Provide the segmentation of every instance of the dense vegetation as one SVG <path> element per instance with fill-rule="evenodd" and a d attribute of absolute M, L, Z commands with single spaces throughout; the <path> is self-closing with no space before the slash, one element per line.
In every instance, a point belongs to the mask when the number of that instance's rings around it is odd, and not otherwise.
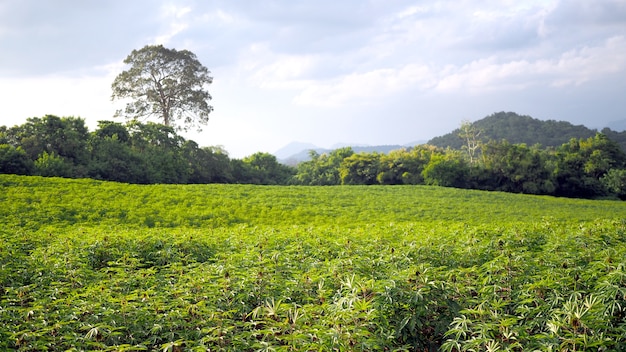
<path fill-rule="evenodd" d="M 152 123 L 131 122 L 124 124 L 102 120 L 95 131 L 89 132 L 83 119 L 48 115 L 42 118 L 29 118 L 25 124 L 8 128 L 4 126 L 0 127 L 0 173 L 98 179 L 131 183 L 245 183 L 286 184 L 292 173 L 292 169 L 278 163 L 275 157 L 267 153 L 256 153 L 242 160 L 230 159 L 225 151 L 218 147 L 203 147 L 178 135 L 173 127 Z"/>
<path fill-rule="evenodd" d="M 625 350 L 626 342 L 626 204 L 622 202 L 578 200 L 422 186 L 386 187 L 262 187 L 250 185 L 130 185 L 98 181 L 0 175 L 0 350 L 150 350 L 273 351 L 310 350 L 486 351 L 507 350 L 574 351 Z"/>
<path fill-rule="evenodd" d="M 604 134 L 598 133 L 588 138 L 572 139 L 554 148 L 545 148 L 539 145 L 515 144 L 505 140 L 481 140 L 489 134 L 479 128 L 480 124 L 465 124 L 456 139 L 464 143 L 459 149 L 441 148 L 430 145 L 423 145 L 392 151 L 386 154 L 371 152 L 356 153 L 350 146 L 322 154 L 310 151 L 310 160 L 291 167 L 279 163 L 275 156 L 265 153 L 257 153 L 242 159 L 230 159 L 225 151 L 216 147 L 199 147 L 196 143 L 178 136 L 172 127 L 151 123 L 132 122 L 125 124 L 102 121 L 96 131 L 89 132 L 81 118 L 62 118 L 48 115 L 43 118 L 31 118 L 23 125 L 10 128 L 0 126 L 0 173 L 97 179 L 142 184 L 167 183 L 177 184 L 194 183 L 242 183 L 288 185 L 373 185 L 422 184 L 474 189 L 587 198 L 626 198 L 626 155 L 619 145 Z M 517 129 L 519 120 L 508 116 L 495 115 L 485 120 L 511 120 L 511 130 Z M 553 123 L 560 126 L 568 123 Z"/>
<path fill-rule="evenodd" d="M 580 125 L 574 125 L 568 122 L 551 120 L 544 121 L 533 118 L 529 116 L 519 115 L 513 112 L 498 112 L 476 121 L 472 124 L 481 132 L 480 139 L 484 142 L 505 140 L 512 144 L 540 145 L 544 147 L 558 147 L 568 142 L 572 139 L 586 139 L 595 136 L 599 131 Z M 461 149 L 464 145 L 464 141 L 458 137 L 461 129 L 457 129 L 447 134 L 431 139 L 428 144 L 444 148 Z M 612 140 L 619 144 L 622 150 L 626 151 L 626 131 L 619 132 L 606 128 L 601 131 Z"/>
<path fill-rule="evenodd" d="M 298 164 L 295 180 L 298 184 L 315 185 L 362 184 L 422 184 L 475 189 L 504 191 L 508 192 L 592 198 L 603 197 L 626 197 L 626 154 L 612 141 L 601 133 L 591 138 L 578 140 L 574 139 L 555 149 L 543 149 L 538 146 L 530 147 L 524 144 L 511 144 L 506 141 L 494 141 L 479 144 L 480 148 L 474 151 L 475 155 L 470 158 L 468 150 L 441 149 L 433 146 L 423 145 L 408 149 L 392 151 L 388 154 L 368 153 L 355 153 L 349 148 L 338 149 L 328 154 L 320 155 L 312 152 L 312 160 Z"/>

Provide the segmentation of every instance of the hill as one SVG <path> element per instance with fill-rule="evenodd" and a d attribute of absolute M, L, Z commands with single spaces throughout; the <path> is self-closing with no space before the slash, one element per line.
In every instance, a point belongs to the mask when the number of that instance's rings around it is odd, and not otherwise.
<path fill-rule="evenodd" d="M 291 158 L 292 156 L 302 152 L 303 151 L 308 150 L 317 149 L 318 147 L 311 143 L 299 142 L 295 141 L 286 145 L 272 154 L 278 158 L 276 159 L 285 160 Z"/>
<path fill-rule="evenodd" d="M 474 127 L 481 132 L 479 137 L 482 141 L 497 140 L 506 140 L 513 144 L 517 144 L 524 143 L 528 145 L 540 144 L 544 147 L 556 147 L 568 142 L 572 137 L 577 139 L 593 137 L 597 132 L 597 130 L 588 128 L 582 125 L 574 125 L 568 122 L 551 120 L 543 121 L 524 115 L 519 115 L 513 112 L 498 112 L 484 118 L 473 123 Z M 431 139 L 428 143 L 429 144 L 441 147 L 449 147 L 455 149 L 459 149 L 463 146 L 463 141 L 459 136 L 460 129 L 456 129 L 448 134 Z"/>

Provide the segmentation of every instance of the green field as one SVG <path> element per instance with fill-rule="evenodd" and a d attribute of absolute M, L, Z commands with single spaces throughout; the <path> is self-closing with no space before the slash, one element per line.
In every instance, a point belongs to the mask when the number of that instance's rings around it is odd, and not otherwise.
<path fill-rule="evenodd" d="M 0 175 L 0 349 L 25 350 L 302 351 L 364 350 L 449 351 L 571 351 L 626 350 L 626 202 L 565 199 L 420 186 L 359 186 L 305 187 L 230 185 L 131 185 L 98 181 Z"/>

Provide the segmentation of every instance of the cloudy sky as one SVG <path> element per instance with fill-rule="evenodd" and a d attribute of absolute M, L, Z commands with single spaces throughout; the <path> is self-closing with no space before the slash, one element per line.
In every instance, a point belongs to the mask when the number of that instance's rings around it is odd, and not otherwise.
<path fill-rule="evenodd" d="M 191 50 L 212 73 L 215 82 L 209 87 L 215 109 L 202 133 L 182 133 L 202 146 L 223 145 L 232 157 L 242 157 L 260 151 L 272 153 L 292 141 L 309 142 L 325 148 L 337 143 L 370 144 L 402 144 L 429 139 L 457 128 L 463 120 L 477 120 L 498 111 L 512 111 L 541 119 L 564 120 L 600 129 L 611 122 L 626 119 L 626 0 L 453 0 L 449 1 L 363 0 L 279 0 L 199 0 L 195 1 L 127 0 L 1 0 L 0 11 L 0 125 L 22 124 L 28 117 L 50 115 L 83 117 L 93 131 L 99 120 L 110 120 L 119 105 L 110 101 L 112 80 L 124 69 L 122 61 L 133 50 L 148 44 Z"/>

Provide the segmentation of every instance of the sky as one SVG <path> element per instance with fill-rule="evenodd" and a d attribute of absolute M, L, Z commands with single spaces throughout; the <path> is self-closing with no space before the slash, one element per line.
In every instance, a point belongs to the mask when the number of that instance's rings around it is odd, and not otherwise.
<path fill-rule="evenodd" d="M 12 126 L 24 123 L 28 117 L 42 117 L 47 114 L 83 117 L 92 132 L 100 120 L 111 120 L 122 102 L 111 101 L 111 85 L 115 77 L 126 68 L 122 62 L 132 50 L 157 43 L 176 50 L 189 49 L 210 72 L 215 81 L 208 88 L 214 110 L 202 132 L 193 131 L 180 134 L 202 146 L 222 146 L 236 159 L 258 152 L 273 153 L 292 141 L 307 142 L 326 149 L 340 143 L 358 145 L 411 144 L 451 132 L 464 121 L 476 121 L 498 111 L 510 111 L 544 120 L 560 120 L 600 129 L 614 121 L 626 120 L 626 0 L 453 0 L 449 1 L 389 0 L 196 0 L 46 0 L 0 0 L 0 125 Z"/>

